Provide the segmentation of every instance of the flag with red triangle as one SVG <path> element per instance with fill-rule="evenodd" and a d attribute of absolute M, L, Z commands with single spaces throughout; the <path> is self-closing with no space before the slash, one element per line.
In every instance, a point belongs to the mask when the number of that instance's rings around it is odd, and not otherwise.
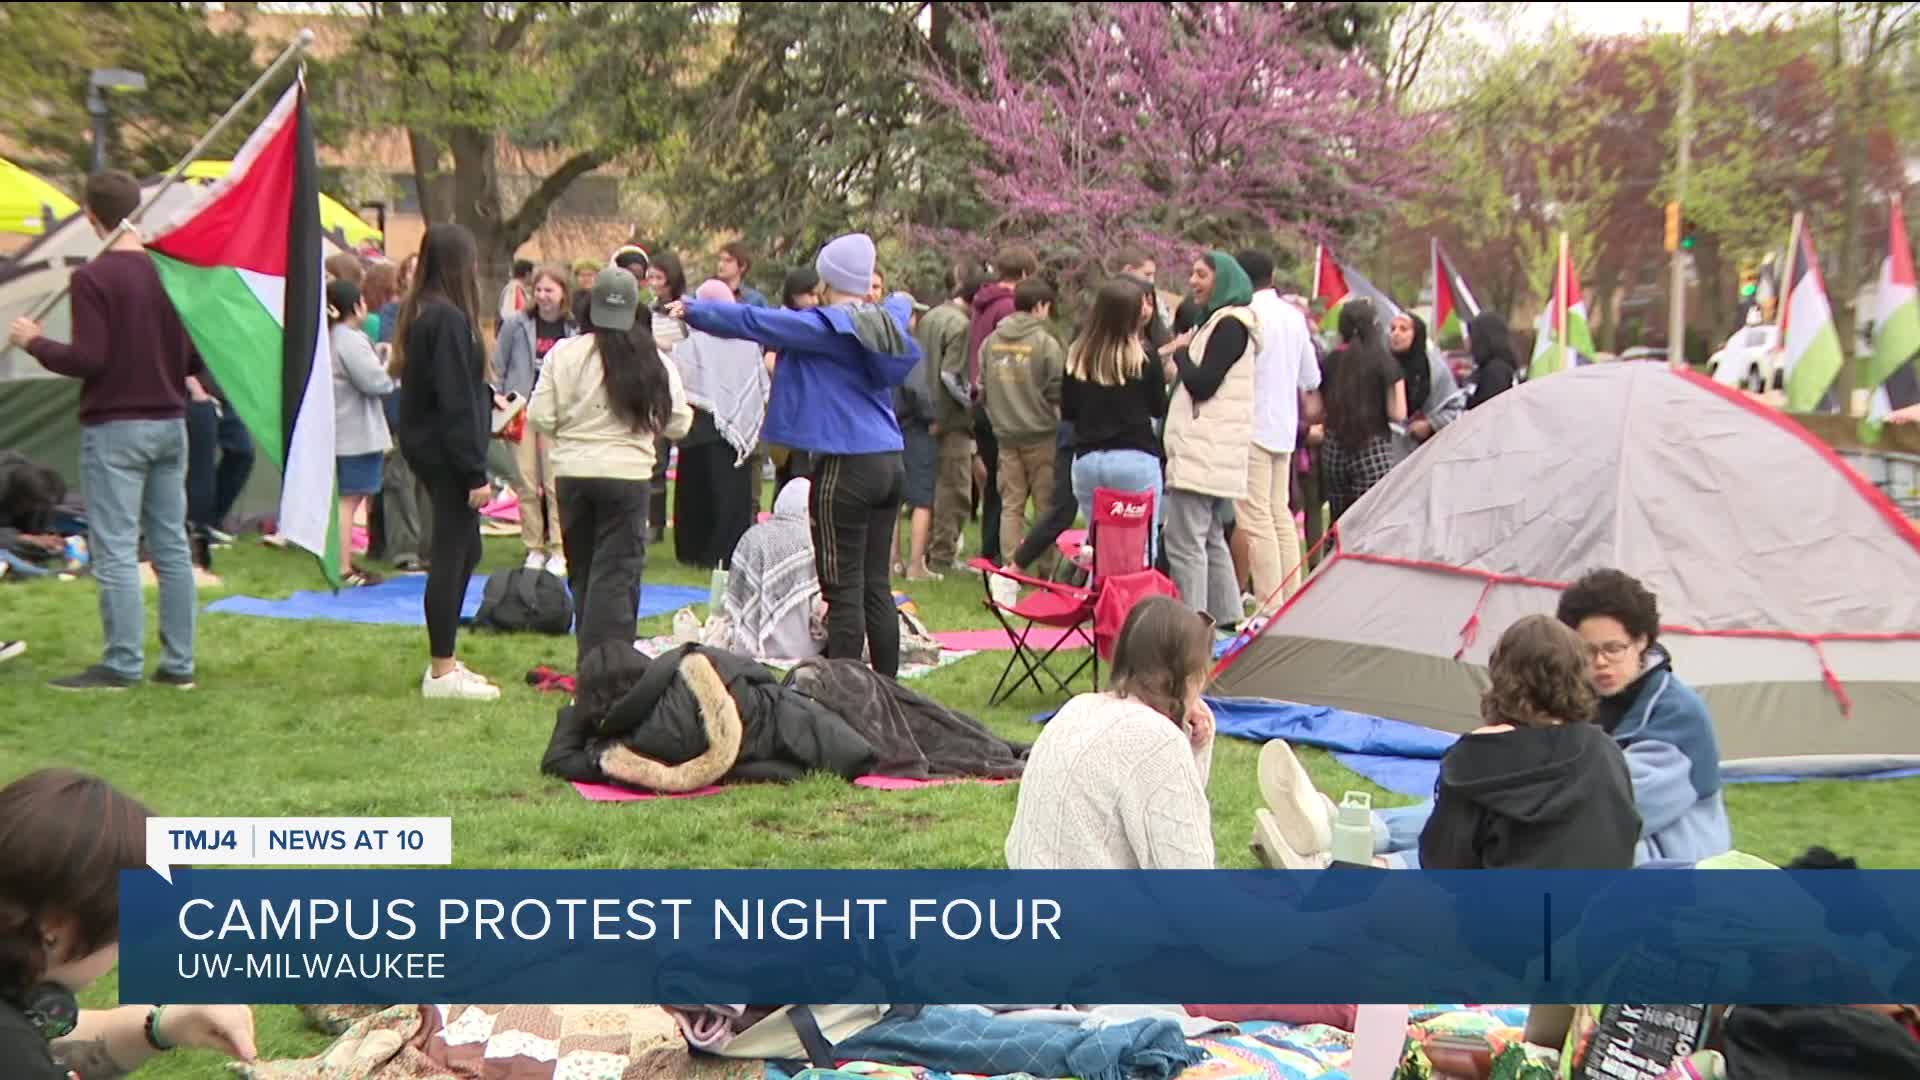
<path fill-rule="evenodd" d="M 1595 352 L 1583 296 L 1570 252 L 1564 252 L 1555 276 L 1554 297 L 1541 317 L 1529 372 L 1530 379 L 1539 377 L 1591 362 Z M 1560 330 L 1564 326 L 1567 341 L 1559 341 Z"/>
<path fill-rule="evenodd" d="M 1916 292 L 1916 276 L 1900 197 L 1896 194 L 1890 200 L 1888 254 L 1882 265 L 1872 328 L 1872 351 L 1862 383 L 1871 393 L 1868 419 L 1861 426 L 1862 438 L 1873 442 L 1880 436 L 1880 418 L 1900 406 L 1894 405 L 1890 388 L 1897 373 L 1911 370 L 1916 355 L 1920 353 L 1920 292 Z"/>
<path fill-rule="evenodd" d="M 1795 238 L 1793 261 L 1786 278 L 1786 298 L 1782 308 L 1781 335 L 1788 412 L 1809 412 L 1821 406 L 1844 364 L 1844 355 L 1810 231 L 1802 220 L 1799 237 Z"/>
<path fill-rule="evenodd" d="M 1356 297 L 1364 297 L 1373 301 L 1384 336 L 1393 317 L 1401 313 L 1401 309 L 1382 291 L 1356 270 L 1340 262 L 1328 246 L 1320 245 L 1317 252 L 1313 298 L 1324 303 L 1324 312 L 1317 323 L 1323 328 L 1337 326 L 1339 309 L 1349 300 Z"/>
<path fill-rule="evenodd" d="M 324 259 L 314 138 L 303 80 L 296 80 L 244 145 L 225 176 L 201 192 L 174 220 L 146 238 L 147 250 L 175 307 L 228 403 L 283 476 L 277 529 L 289 542 L 318 556 L 328 580 L 338 586 L 341 544 L 335 484 L 333 388 L 324 294 Z"/>
<path fill-rule="evenodd" d="M 1479 308 L 1464 280 L 1454 268 L 1435 239 L 1431 244 L 1434 288 L 1434 301 L 1432 334 L 1435 341 L 1456 335 L 1464 335 L 1465 323 L 1480 314 Z"/>

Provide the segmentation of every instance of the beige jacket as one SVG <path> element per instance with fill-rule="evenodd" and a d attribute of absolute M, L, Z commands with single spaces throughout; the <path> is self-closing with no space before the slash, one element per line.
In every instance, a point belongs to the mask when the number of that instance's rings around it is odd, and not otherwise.
<path fill-rule="evenodd" d="M 551 474 L 554 478 L 650 480 L 656 463 L 654 432 L 635 432 L 612 412 L 605 395 L 602 366 L 591 333 L 556 343 L 546 358 L 528 406 L 528 424 L 536 431 L 552 435 Z M 672 408 L 663 436 L 677 440 L 688 433 L 693 418 L 677 368 L 664 357 L 660 358 L 669 378 Z"/>
<path fill-rule="evenodd" d="M 1226 318 L 1237 318 L 1247 326 L 1249 343 L 1241 358 L 1232 366 L 1215 395 L 1196 405 L 1184 384 L 1177 384 L 1170 399 L 1164 439 L 1167 457 L 1167 488 L 1233 500 L 1246 499 L 1248 449 L 1252 442 L 1257 356 L 1261 341 L 1258 317 L 1249 307 L 1229 307 L 1217 312 L 1198 332 L 1189 347 L 1189 354 L 1199 362 L 1216 327 Z"/>

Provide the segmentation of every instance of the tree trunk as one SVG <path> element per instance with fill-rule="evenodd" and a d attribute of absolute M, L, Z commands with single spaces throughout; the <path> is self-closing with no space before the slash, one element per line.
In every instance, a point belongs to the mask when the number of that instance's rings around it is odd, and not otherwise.
<path fill-rule="evenodd" d="M 422 219 L 429 226 L 437 222 L 449 220 L 449 215 L 440 200 L 436 185 L 439 177 L 441 149 L 432 136 L 418 129 L 409 128 L 407 132 L 417 193 Z"/>
<path fill-rule="evenodd" d="M 448 140 L 454 163 L 452 219 L 472 230 L 480 260 L 480 274 L 483 300 L 488 294 L 488 289 L 504 283 L 509 276 L 514 252 L 521 239 L 505 234 L 494 142 L 492 133 L 471 128 L 458 128 L 451 132 Z"/>
<path fill-rule="evenodd" d="M 1595 288 L 1592 294 L 1596 302 L 1590 304 L 1589 316 L 1596 349 L 1608 352 L 1618 352 L 1617 303 L 1614 298 L 1616 293 L 1619 275 L 1617 270 L 1609 268 L 1601 272 L 1595 279 Z"/>
<path fill-rule="evenodd" d="M 1719 340 L 1733 332 L 1733 315 L 1728 303 L 1726 264 L 1720 240 L 1710 236 L 1702 239 L 1694 255 L 1695 275 L 1698 285 L 1698 316 L 1688 319 L 1688 329 L 1704 327 L 1710 353 Z M 1706 357 L 1702 356 L 1694 359 L 1704 361 Z"/>

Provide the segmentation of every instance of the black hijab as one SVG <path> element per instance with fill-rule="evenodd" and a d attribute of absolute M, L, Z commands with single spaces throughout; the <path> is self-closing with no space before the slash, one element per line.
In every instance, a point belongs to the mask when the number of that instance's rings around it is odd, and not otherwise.
<path fill-rule="evenodd" d="M 1406 312 L 1413 325 L 1413 336 L 1409 349 L 1404 352 L 1397 351 L 1393 353 L 1404 375 L 1406 400 L 1410 416 L 1423 412 L 1432 388 L 1431 360 L 1428 349 L 1428 330 L 1424 320 L 1414 313 Z"/>

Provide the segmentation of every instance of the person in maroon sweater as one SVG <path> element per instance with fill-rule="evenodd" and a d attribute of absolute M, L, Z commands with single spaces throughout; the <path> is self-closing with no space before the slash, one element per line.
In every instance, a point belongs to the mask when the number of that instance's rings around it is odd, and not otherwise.
<path fill-rule="evenodd" d="M 136 232 L 129 229 L 105 252 L 73 274 L 71 286 L 72 344 L 50 340 L 33 320 L 21 317 L 11 325 L 10 338 L 50 371 L 82 380 L 79 417 L 82 427 L 81 463 L 93 572 L 97 582 L 105 645 L 101 663 L 78 675 L 53 681 L 52 687 L 65 690 L 125 690 L 144 679 L 145 614 L 137 557 L 143 532 L 159 582 L 162 659 L 155 681 L 189 690 L 195 685 L 195 583 L 187 530 L 187 379 L 203 373 L 203 364 Z M 103 172 L 88 179 L 84 200 L 89 221 L 103 240 L 139 205 L 139 184 L 125 172 Z"/>

